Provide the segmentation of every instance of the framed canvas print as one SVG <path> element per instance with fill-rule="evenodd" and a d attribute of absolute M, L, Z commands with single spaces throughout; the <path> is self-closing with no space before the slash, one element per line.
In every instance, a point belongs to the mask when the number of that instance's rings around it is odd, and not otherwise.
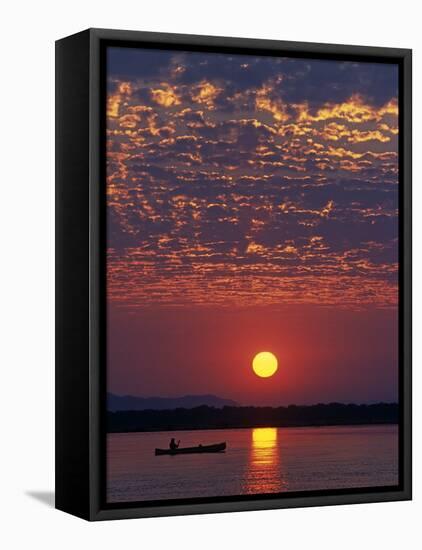
<path fill-rule="evenodd" d="M 284 42 L 91 29 L 56 42 L 56 159 L 57 163 L 56 508 L 91 520 L 411 499 L 411 50 Z"/>

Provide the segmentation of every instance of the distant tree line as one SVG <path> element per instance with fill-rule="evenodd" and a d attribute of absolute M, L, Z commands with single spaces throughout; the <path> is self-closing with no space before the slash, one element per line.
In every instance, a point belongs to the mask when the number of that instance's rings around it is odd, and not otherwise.
<path fill-rule="evenodd" d="M 167 410 L 120 411 L 107 413 L 107 432 L 128 432 L 161 431 L 200 429 L 219 429 L 263 427 L 267 426 L 280 427 L 379 424 L 391 424 L 398 423 L 399 417 L 399 408 L 397 403 L 381 403 L 366 405 L 332 403 L 306 406 L 291 405 L 284 407 L 229 407 L 217 408 L 206 406 L 201 406 L 189 409 L 183 408 Z"/>

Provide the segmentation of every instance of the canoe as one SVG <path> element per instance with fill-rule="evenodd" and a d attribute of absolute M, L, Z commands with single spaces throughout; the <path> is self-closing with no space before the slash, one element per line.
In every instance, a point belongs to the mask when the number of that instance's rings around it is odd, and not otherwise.
<path fill-rule="evenodd" d="M 155 448 L 155 455 L 176 455 L 180 454 L 201 453 L 212 453 L 221 452 L 225 451 L 226 447 L 226 442 L 219 443 L 210 445 L 201 445 L 194 447 L 189 447 L 173 449 L 163 449 Z"/>

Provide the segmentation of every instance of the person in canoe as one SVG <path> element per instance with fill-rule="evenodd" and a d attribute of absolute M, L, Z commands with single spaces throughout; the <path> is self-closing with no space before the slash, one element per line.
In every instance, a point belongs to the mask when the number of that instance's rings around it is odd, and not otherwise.
<path fill-rule="evenodd" d="M 173 438 L 172 437 L 169 446 L 170 450 L 172 450 L 172 451 L 178 448 L 180 444 L 180 440 L 176 443 L 175 439 Z"/>

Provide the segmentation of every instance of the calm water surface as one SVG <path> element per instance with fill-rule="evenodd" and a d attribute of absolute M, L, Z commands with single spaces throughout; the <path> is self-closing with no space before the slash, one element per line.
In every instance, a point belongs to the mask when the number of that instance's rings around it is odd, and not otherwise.
<path fill-rule="evenodd" d="M 310 490 L 394 485 L 398 484 L 398 427 L 394 425 L 351 426 L 311 428 L 265 428 L 169 432 L 108 434 L 108 450 L 107 497 L 109 502 L 120 502 L 182 498 L 225 496 Z M 227 441 L 226 453 L 168 456 L 154 456 L 154 449 L 167 447 L 171 437 L 181 440 L 181 447 Z"/>

